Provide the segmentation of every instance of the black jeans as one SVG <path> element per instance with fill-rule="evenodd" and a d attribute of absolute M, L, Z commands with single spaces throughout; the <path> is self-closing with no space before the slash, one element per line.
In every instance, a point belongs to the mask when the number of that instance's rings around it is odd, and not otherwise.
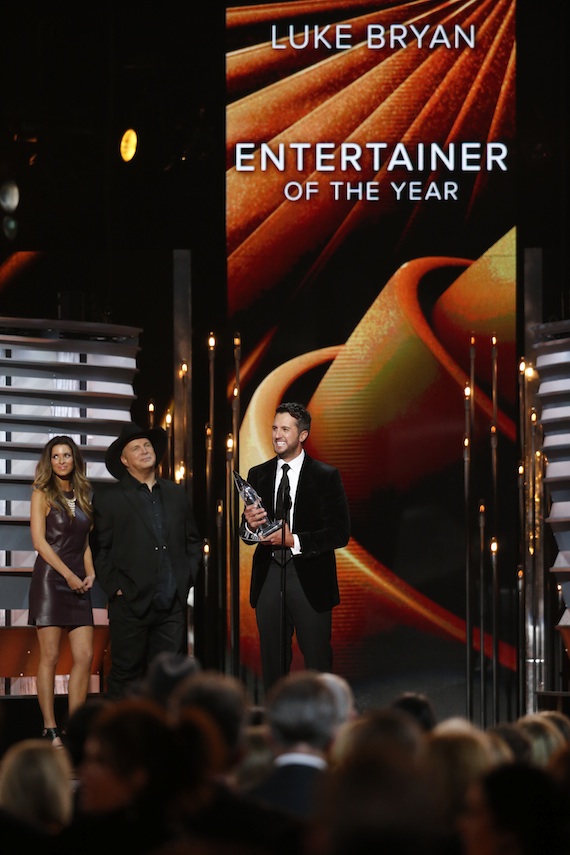
<path fill-rule="evenodd" d="M 171 609 L 159 610 L 151 606 L 143 616 L 135 616 L 124 595 L 113 597 L 108 605 L 111 657 L 111 665 L 106 684 L 106 695 L 110 700 L 126 696 L 130 684 L 140 680 L 145 676 L 148 666 L 158 653 L 169 651 L 176 653 L 187 653 L 187 613 L 176 597 Z"/>

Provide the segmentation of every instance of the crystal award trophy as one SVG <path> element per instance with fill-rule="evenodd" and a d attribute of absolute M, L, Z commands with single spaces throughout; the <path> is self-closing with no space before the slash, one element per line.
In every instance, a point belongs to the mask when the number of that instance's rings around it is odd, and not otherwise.
<path fill-rule="evenodd" d="M 253 487 L 235 471 L 233 473 L 235 483 L 241 498 L 246 506 L 255 505 L 262 507 L 261 499 L 259 495 Z M 265 537 L 282 528 L 282 520 L 268 520 L 262 524 L 254 532 L 246 533 L 246 539 L 257 542 L 260 536 Z"/>

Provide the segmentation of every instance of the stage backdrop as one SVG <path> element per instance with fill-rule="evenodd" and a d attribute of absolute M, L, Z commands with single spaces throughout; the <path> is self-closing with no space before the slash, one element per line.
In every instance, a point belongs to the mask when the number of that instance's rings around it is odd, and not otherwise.
<path fill-rule="evenodd" d="M 515 0 L 382 2 L 365 0 L 292 0 L 288 2 L 227 7 L 227 247 L 229 316 L 242 341 L 239 470 L 244 477 L 251 466 L 272 456 L 271 427 L 275 406 L 284 399 L 305 403 L 314 417 L 307 452 L 340 468 L 350 503 L 352 535 L 349 545 L 337 554 L 342 601 L 333 618 L 335 669 L 353 683 L 363 704 L 384 702 L 400 690 L 427 690 L 442 713 L 465 713 L 466 567 L 472 564 L 485 580 L 490 539 L 497 537 L 502 616 L 498 654 L 503 682 L 515 671 L 516 649 L 508 618 L 511 585 L 516 578 L 516 423 L 517 359 L 515 343 L 516 289 L 515 174 Z M 257 631 L 248 600 L 252 548 L 240 546 L 240 656 L 247 674 L 259 673 Z M 475 652 L 479 647 L 479 626 L 487 633 L 487 581 L 475 597 L 482 602 L 473 632 Z M 486 665 L 494 645 L 487 634 Z"/>

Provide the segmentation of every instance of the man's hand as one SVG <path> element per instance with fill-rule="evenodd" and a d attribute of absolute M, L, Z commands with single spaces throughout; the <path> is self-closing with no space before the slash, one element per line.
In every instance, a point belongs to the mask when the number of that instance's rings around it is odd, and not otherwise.
<path fill-rule="evenodd" d="M 248 526 L 253 532 L 261 525 L 267 521 L 267 514 L 265 510 L 262 506 L 252 504 L 244 507 L 244 515 Z"/>
<path fill-rule="evenodd" d="M 260 537 L 259 544 L 268 545 L 274 549 L 281 547 L 283 544 L 283 531 L 280 529 L 265 537 Z M 294 539 L 288 524 L 285 524 L 284 531 L 285 536 L 284 539 L 285 546 L 290 548 L 294 546 Z"/>

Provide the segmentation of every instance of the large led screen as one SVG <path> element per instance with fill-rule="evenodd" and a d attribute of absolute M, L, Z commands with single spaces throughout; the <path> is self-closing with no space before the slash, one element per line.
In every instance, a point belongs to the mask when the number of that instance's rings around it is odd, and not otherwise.
<path fill-rule="evenodd" d="M 341 603 L 333 613 L 334 669 L 351 680 L 364 695 L 380 700 L 402 690 L 424 690 L 443 703 L 463 692 L 466 634 L 466 562 L 479 560 L 477 524 L 485 512 L 483 554 L 490 537 L 499 539 L 501 566 L 511 562 L 514 539 L 510 504 L 497 508 L 497 483 L 508 480 L 516 442 L 516 233 L 514 184 L 515 102 L 515 0 L 385 2 L 362 0 L 294 0 L 282 3 L 231 6 L 226 8 L 226 221 L 229 317 L 242 345 L 239 463 L 241 474 L 272 455 L 271 426 L 275 406 L 283 400 L 301 400 L 314 416 L 306 451 L 340 469 L 350 504 L 352 534 L 348 546 L 337 553 Z M 240 654 L 244 668 L 255 677 L 260 671 L 255 615 L 248 602 L 251 548 L 240 546 Z M 498 646 L 500 667 L 510 674 L 516 666 L 513 639 L 505 628 Z M 472 498 L 465 498 L 465 434 L 469 434 Z M 471 387 L 473 409 L 467 426 L 465 387 Z M 498 472 L 493 473 L 490 431 L 498 449 Z M 472 645 L 479 650 L 480 635 L 475 627 Z M 485 651 L 492 646 L 483 626 Z M 476 534 L 470 544 L 470 515 Z"/>

